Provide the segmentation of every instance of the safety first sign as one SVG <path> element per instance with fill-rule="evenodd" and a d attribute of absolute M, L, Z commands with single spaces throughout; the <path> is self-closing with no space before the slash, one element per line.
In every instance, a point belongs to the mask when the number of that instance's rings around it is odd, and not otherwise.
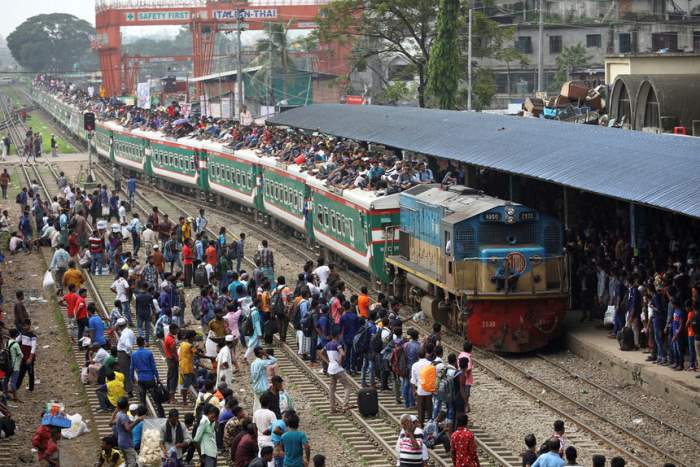
<path fill-rule="evenodd" d="M 127 21 L 162 21 L 185 20 L 190 20 L 190 11 L 167 11 L 163 12 L 157 11 L 143 11 L 141 12 L 128 12 L 124 14 Z"/>

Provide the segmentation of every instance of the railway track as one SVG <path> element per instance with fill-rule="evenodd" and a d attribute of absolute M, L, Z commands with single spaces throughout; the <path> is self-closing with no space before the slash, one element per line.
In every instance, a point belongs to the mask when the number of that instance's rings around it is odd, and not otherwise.
<path fill-rule="evenodd" d="M 615 395 L 611 396 L 608 391 L 600 390 L 584 402 L 579 396 L 586 393 L 581 386 L 585 385 L 595 389 L 598 385 L 590 379 L 581 377 L 556 364 L 549 358 L 541 356 L 507 359 L 497 354 L 475 348 L 473 354 L 475 367 L 488 375 L 484 385 L 480 381 L 476 389 L 499 392 L 503 403 L 526 407 L 518 397 L 523 395 L 532 402 L 551 412 L 542 419 L 550 422 L 557 417 L 567 422 L 570 431 L 568 435 L 571 444 L 582 447 L 611 456 L 622 456 L 630 463 L 641 466 L 653 466 L 671 462 L 678 466 L 693 465 L 687 460 L 681 459 L 677 454 L 668 452 L 657 445 L 658 439 L 643 437 L 624 426 L 599 407 L 611 403 L 624 404 L 630 411 L 657 421 L 662 431 L 658 436 L 666 436 L 676 428 Z M 461 353 L 462 338 L 451 333 L 443 333 L 443 345 L 446 354 L 450 352 Z M 427 334 L 431 331 L 423 324 L 413 322 L 412 326 Z M 566 390 L 562 387 L 573 377 L 578 385 L 577 389 L 570 386 Z M 515 391 L 502 391 L 503 383 Z M 689 434 L 677 431 L 687 438 Z M 694 437 L 690 435 L 691 442 L 696 443 Z"/>

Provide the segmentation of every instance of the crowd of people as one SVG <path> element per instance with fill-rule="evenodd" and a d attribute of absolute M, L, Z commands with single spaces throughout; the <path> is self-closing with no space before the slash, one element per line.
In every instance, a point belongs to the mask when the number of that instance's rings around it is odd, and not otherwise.
<path fill-rule="evenodd" d="M 692 234 L 695 228 L 680 221 L 674 225 L 661 219 L 656 223 L 652 223 L 645 235 L 637 237 L 637 244 L 633 246 L 629 241 L 629 223 L 622 220 L 625 216 L 602 216 L 593 212 L 585 217 L 591 221 L 583 227 L 571 229 L 566 249 L 571 253 L 574 276 L 572 292 L 575 306 L 583 311 L 582 319 L 603 319 L 610 328 L 610 337 L 619 339 L 621 350 L 640 350 L 648 354 L 647 361 L 677 370 L 697 371 L 698 366 L 697 356 L 700 351 L 700 339 L 695 339 L 696 334 L 700 334 L 700 252 Z"/>
<path fill-rule="evenodd" d="M 93 111 L 102 120 L 115 121 L 125 128 L 156 131 L 175 138 L 190 138 L 215 141 L 235 149 L 254 149 L 261 155 L 272 156 L 286 163 L 298 165 L 305 171 L 333 186 L 342 189 L 361 189 L 375 191 L 381 194 L 395 193 L 419 184 L 438 182 L 447 185 L 464 183 L 464 169 L 461 163 L 438 160 L 436 177 L 424 157 L 405 157 L 400 151 L 383 147 L 372 147 L 365 144 L 321 134 L 304 132 L 292 129 L 254 124 L 254 120 L 245 105 L 238 120 L 218 119 L 205 116 L 183 115 L 177 102 L 149 109 L 142 109 L 132 105 L 126 105 L 116 98 L 107 99 L 92 95 L 71 83 L 49 75 L 39 75 L 35 80 L 34 85 L 59 96 L 65 102 L 81 109 Z"/>

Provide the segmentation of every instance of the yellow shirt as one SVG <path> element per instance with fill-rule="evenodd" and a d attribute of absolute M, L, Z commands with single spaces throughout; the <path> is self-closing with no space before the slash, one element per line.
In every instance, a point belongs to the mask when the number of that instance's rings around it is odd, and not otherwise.
<path fill-rule="evenodd" d="M 180 344 L 179 351 L 179 372 L 184 375 L 186 374 L 190 374 L 194 372 L 193 366 L 194 352 L 194 347 L 190 342 L 185 341 Z"/>
<path fill-rule="evenodd" d="M 112 381 L 108 380 L 106 381 L 107 391 L 107 396 L 109 401 L 112 406 L 117 407 L 118 400 L 125 396 L 124 381 L 124 377 L 123 373 L 115 371 L 115 377 Z"/>
<path fill-rule="evenodd" d="M 72 284 L 74 284 L 76 288 L 76 292 L 81 286 L 84 281 L 84 277 L 81 271 L 77 269 L 72 268 L 67 270 L 64 274 L 63 279 L 63 285 L 67 287 Z"/>

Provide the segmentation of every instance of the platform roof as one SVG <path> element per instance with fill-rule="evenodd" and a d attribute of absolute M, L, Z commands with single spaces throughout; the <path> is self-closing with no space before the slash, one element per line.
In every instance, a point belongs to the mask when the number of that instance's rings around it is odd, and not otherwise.
<path fill-rule="evenodd" d="M 700 138 L 648 133 L 539 119 L 511 117 L 490 114 L 404 107 L 317 104 L 286 111 L 270 119 L 269 123 L 322 132 L 330 135 L 381 144 L 419 153 L 456 160 L 483 167 L 542 180 L 619 199 L 700 218 Z"/>

